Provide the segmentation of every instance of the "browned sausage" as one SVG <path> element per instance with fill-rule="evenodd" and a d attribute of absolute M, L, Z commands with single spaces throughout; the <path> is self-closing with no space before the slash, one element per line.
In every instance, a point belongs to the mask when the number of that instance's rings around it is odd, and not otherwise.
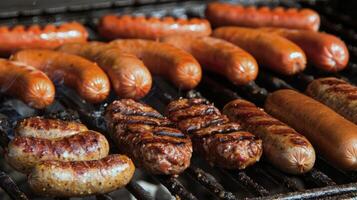
<path fill-rule="evenodd" d="M 17 170 L 24 173 L 28 173 L 34 166 L 42 161 L 47 160 L 74 161 L 96 160 L 107 156 L 109 151 L 109 144 L 105 137 L 100 133 L 93 131 L 85 131 L 74 135 L 56 139 L 45 139 L 41 138 L 17 136 L 9 143 L 6 154 L 6 159 L 11 166 Z"/>
<path fill-rule="evenodd" d="M 86 44 L 76 43 L 66 44 L 60 47 L 59 51 L 78 55 L 97 63 L 108 75 L 111 81 L 113 87 L 117 95 L 122 98 L 128 98 L 139 99 L 143 97 L 150 91 L 152 83 L 152 78 L 150 73 L 142 61 L 132 54 L 126 53 L 114 48 L 108 46 L 103 43 L 95 42 L 91 42 Z"/>
<path fill-rule="evenodd" d="M 177 36 L 170 36 L 162 38 L 163 42 L 171 44 L 188 52 L 194 56 L 199 62 L 203 68 L 219 74 L 223 75 L 228 78 L 231 82 L 237 85 L 243 85 L 248 83 L 256 79 L 258 72 L 258 66 L 256 61 L 250 54 L 238 47 L 228 42 L 223 40 L 210 37 L 199 37 L 188 35 L 179 35 Z"/>
<path fill-rule="evenodd" d="M 20 51 L 12 55 L 11 59 L 34 67 L 44 72 L 55 82 L 64 82 L 64 84 L 75 89 L 82 98 L 92 103 L 97 103 L 103 101 L 108 96 L 110 89 L 110 83 L 107 76 L 98 65 L 78 56 L 50 50 L 40 50 L 30 49 Z"/>
<path fill-rule="evenodd" d="M 266 158 L 269 161 L 279 169 L 287 173 L 294 174 L 298 174 L 305 173 L 311 170 L 315 162 L 315 150 L 307 139 L 282 122 L 274 118 L 250 102 L 240 99 L 229 102 L 223 109 L 224 114 L 227 114 L 230 119 L 239 123 L 247 130 L 254 134 L 263 140 L 263 153 Z"/>
<path fill-rule="evenodd" d="M 105 15 L 101 20 L 98 29 L 99 33 L 104 37 L 108 39 L 127 38 L 149 39 L 154 40 L 164 36 L 180 34 L 188 34 L 198 36 L 208 36 L 211 32 L 211 28 L 209 23 L 207 20 L 194 18 L 195 19 L 175 19 L 171 17 L 166 17 L 162 18 L 152 17 L 148 18 L 141 16 L 136 17 L 127 15 L 120 16 L 112 15 Z"/>
<path fill-rule="evenodd" d="M 201 79 L 202 73 L 200 66 L 193 56 L 180 49 L 168 44 L 161 43 L 147 40 L 133 39 L 129 39 L 125 40 L 116 40 L 108 44 L 122 51 L 133 54 L 142 59 L 145 64 L 148 68 L 152 74 L 158 75 L 162 75 L 173 83 L 177 87 L 183 89 L 191 89 L 198 85 Z"/>
<path fill-rule="evenodd" d="M 308 9 L 302 9 L 298 10 L 294 8 L 289 8 L 277 7 L 272 9 L 268 7 L 263 7 L 257 8 L 253 6 L 245 7 L 240 5 L 236 5 L 225 3 L 220 3 L 216 2 L 209 4 L 205 12 L 207 18 L 215 27 L 222 26 L 235 26 L 258 27 L 270 26 L 273 27 L 281 27 L 293 29 L 301 29 L 317 31 L 320 25 L 320 19 L 319 15 L 315 11 Z"/>
<path fill-rule="evenodd" d="M 86 42 L 88 34 L 84 26 L 80 24 L 75 22 L 65 23 L 59 26 L 57 26 L 50 24 L 43 27 L 38 26 L 40 25 L 33 25 L 26 27 L 22 25 L 18 25 L 14 27 L 10 28 L 6 26 L 0 26 L 0 55 L 9 55 L 17 50 L 23 49 L 34 48 L 40 48 L 53 49 L 65 43 L 76 42 Z"/>
<path fill-rule="evenodd" d="M 347 170 L 357 170 L 357 126 L 344 118 L 329 108 L 311 98 L 292 90 L 279 90 L 269 95 L 266 101 L 265 106 L 266 111 L 287 124 L 291 126 L 302 134 L 306 136 L 318 152 L 332 164 L 337 167 Z"/>
<path fill-rule="evenodd" d="M 306 30 L 294 30 L 278 28 L 261 28 L 261 30 L 271 33 L 275 33 L 290 40 L 299 46 L 305 53 L 309 62 L 319 69 L 329 72 L 336 72 L 344 69 L 347 65 L 349 58 L 349 53 L 346 46 L 344 42 L 337 37 L 333 35 L 329 34 Z"/>
<path fill-rule="evenodd" d="M 45 108 L 47 106 L 53 103 L 55 95 L 55 88 L 51 80 L 47 76 L 46 74 L 35 68 L 16 62 L 9 61 L 4 59 L 0 59 L 0 91 L 4 93 L 18 98 L 30 106 L 39 109 Z"/>
<path fill-rule="evenodd" d="M 70 162 L 54 161 L 45 161 L 35 167 L 29 176 L 28 180 L 30 187 L 36 194 L 44 196 L 61 197 L 75 197 L 99 194 L 109 193 L 126 185 L 131 179 L 134 173 L 135 168 L 131 160 L 127 157 L 123 155 L 113 154 L 99 160 L 87 161 L 74 161 Z"/>
<path fill-rule="evenodd" d="M 233 27 L 223 27 L 214 30 L 213 35 L 215 37 L 223 39 L 233 43 L 238 46 L 247 51 L 255 57 L 258 62 L 259 66 L 266 67 L 278 73 L 285 75 L 292 75 L 297 73 L 305 69 L 306 65 L 306 58 L 304 53 L 297 45 L 290 41 L 278 35 L 274 34 L 266 33 L 260 30 L 256 29 Z"/>

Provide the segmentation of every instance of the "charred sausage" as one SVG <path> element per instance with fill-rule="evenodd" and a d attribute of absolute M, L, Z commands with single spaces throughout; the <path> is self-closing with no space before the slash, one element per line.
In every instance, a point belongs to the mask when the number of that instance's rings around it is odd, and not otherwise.
<path fill-rule="evenodd" d="M 258 29 L 243 28 L 235 27 L 224 27 L 216 29 L 213 33 L 213 36 L 219 38 L 224 39 L 240 47 L 248 52 L 254 56 L 258 62 L 260 66 L 266 67 L 278 73 L 285 75 L 292 75 L 297 73 L 305 69 L 306 65 L 306 58 L 304 53 L 297 45 L 290 41 L 278 35 L 264 32 Z"/>

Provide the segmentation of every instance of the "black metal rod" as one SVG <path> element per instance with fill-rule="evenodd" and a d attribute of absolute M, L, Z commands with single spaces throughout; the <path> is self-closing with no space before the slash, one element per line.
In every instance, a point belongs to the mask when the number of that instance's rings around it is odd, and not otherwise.
<path fill-rule="evenodd" d="M 312 180 L 317 186 L 321 187 L 328 186 L 333 186 L 337 184 L 332 180 L 332 179 L 322 172 L 314 168 L 311 171 L 305 174 L 304 173 L 304 178 L 308 180 Z"/>
<path fill-rule="evenodd" d="M 155 176 L 154 179 L 158 179 L 171 193 L 172 195 L 177 196 L 181 199 L 186 200 L 198 200 L 195 196 L 186 189 L 176 178 L 167 176 Z"/>
<path fill-rule="evenodd" d="M 106 194 L 101 194 L 103 195 L 96 195 L 96 199 L 99 200 L 112 200 L 114 199 L 110 196 Z"/>
<path fill-rule="evenodd" d="M 126 185 L 126 189 L 136 198 L 140 200 L 154 200 L 154 197 L 150 196 L 152 195 L 140 186 L 140 185 L 133 181 L 131 181 Z"/>
<path fill-rule="evenodd" d="M 0 172 L 0 187 L 9 195 L 12 200 L 29 200 L 29 199 L 19 188 L 16 184 L 11 178 L 11 177 L 6 174 L 5 172 L 1 171 Z"/>

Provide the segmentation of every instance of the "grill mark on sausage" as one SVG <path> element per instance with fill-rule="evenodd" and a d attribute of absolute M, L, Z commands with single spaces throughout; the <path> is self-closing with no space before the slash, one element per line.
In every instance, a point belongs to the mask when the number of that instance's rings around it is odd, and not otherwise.
<path fill-rule="evenodd" d="M 170 111 L 169 116 L 172 116 L 172 120 L 175 121 L 181 121 L 187 119 L 189 119 L 195 117 L 207 115 L 212 115 L 214 114 L 219 115 L 221 114 L 217 108 L 212 105 L 198 104 L 196 105 L 194 105 L 187 108 L 176 110 L 178 111 L 171 112 Z"/>
<path fill-rule="evenodd" d="M 227 117 L 226 116 L 218 115 L 205 115 L 207 116 L 202 116 L 191 118 L 186 119 L 179 122 L 178 121 L 178 126 L 180 129 L 184 129 L 189 134 L 200 129 L 207 128 L 205 127 L 213 126 L 228 122 L 229 121 Z"/>
<path fill-rule="evenodd" d="M 235 132 L 241 131 L 242 129 L 242 127 L 236 123 L 229 123 L 231 122 L 223 124 L 217 126 L 217 125 L 210 126 L 196 131 L 195 134 L 192 134 L 192 137 L 197 138 L 219 134 L 229 134 Z"/>

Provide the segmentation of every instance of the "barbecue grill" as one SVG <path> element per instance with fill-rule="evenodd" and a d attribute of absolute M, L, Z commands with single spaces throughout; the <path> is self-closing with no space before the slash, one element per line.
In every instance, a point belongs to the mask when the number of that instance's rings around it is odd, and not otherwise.
<path fill-rule="evenodd" d="M 194 155 L 191 166 L 182 174 L 176 177 L 152 175 L 138 168 L 133 180 L 124 188 L 109 194 L 83 198 L 102 200 L 138 198 L 143 200 L 160 199 L 170 199 L 174 198 L 191 200 L 202 199 L 338 199 L 346 199 L 357 197 L 357 173 L 342 171 L 327 163 L 321 156 L 317 157 L 316 163 L 312 171 L 306 174 L 297 176 L 286 174 L 278 170 L 264 160 L 245 170 L 228 170 L 211 167 L 208 163 Z M 275 1 L 244 1 L 239 3 L 253 3 L 257 5 L 297 7 L 307 7 L 318 11 L 321 17 L 321 30 L 337 35 L 347 43 L 351 58 L 347 70 L 334 74 L 327 74 L 310 67 L 304 72 L 292 77 L 281 76 L 267 70 L 261 69 L 257 80 L 249 85 L 241 87 L 234 86 L 222 77 L 205 72 L 199 87 L 191 91 L 180 91 L 160 77 L 154 77 L 154 82 L 152 90 L 142 101 L 162 112 L 169 101 L 181 97 L 205 97 L 220 108 L 229 101 L 236 98 L 244 98 L 262 106 L 268 93 L 278 89 L 288 88 L 303 91 L 308 83 L 315 78 L 327 76 L 333 76 L 341 78 L 353 83 L 357 83 L 357 34 L 355 30 L 357 23 L 352 20 L 353 16 L 344 11 L 338 3 L 330 1 Z M 108 13 L 128 13 L 136 15 L 189 17 L 203 17 L 206 1 L 135 0 L 105 0 L 99 1 L 91 0 L 61 1 L 50 0 L 46 1 L 28 1 L 33 4 L 19 1 L 12 1 L 0 2 L 0 24 L 10 25 L 19 24 L 36 24 L 59 23 L 75 20 L 85 24 L 89 32 L 91 40 L 104 40 L 98 36 L 96 28 L 99 17 Z M 106 134 L 106 129 L 103 118 L 103 113 L 107 104 L 117 98 L 112 93 L 106 102 L 98 105 L 92 105 L 85 102 L 73 91 L 63 86 L 57 86 L 56 99 L 55 103 L 44 110 L 33 110 L 18 100 L 5 96 L 0 96 L 0 143 L 3 147 L 13 135 L 12 128 L 18 120 L 26 117 L 38 115 L 55 118 L 76 120 L 80 120 L 90 128 Z M 1 157 L 0 168 L 0 199 L 13 199 L 17 200 L 36 199 L 48 199 L 39 197 L 30 191 L 26 183 L 26 177 L 12 170 Z M 111 151 L 116 152 L 115 146 L 111 145 Z"/>

